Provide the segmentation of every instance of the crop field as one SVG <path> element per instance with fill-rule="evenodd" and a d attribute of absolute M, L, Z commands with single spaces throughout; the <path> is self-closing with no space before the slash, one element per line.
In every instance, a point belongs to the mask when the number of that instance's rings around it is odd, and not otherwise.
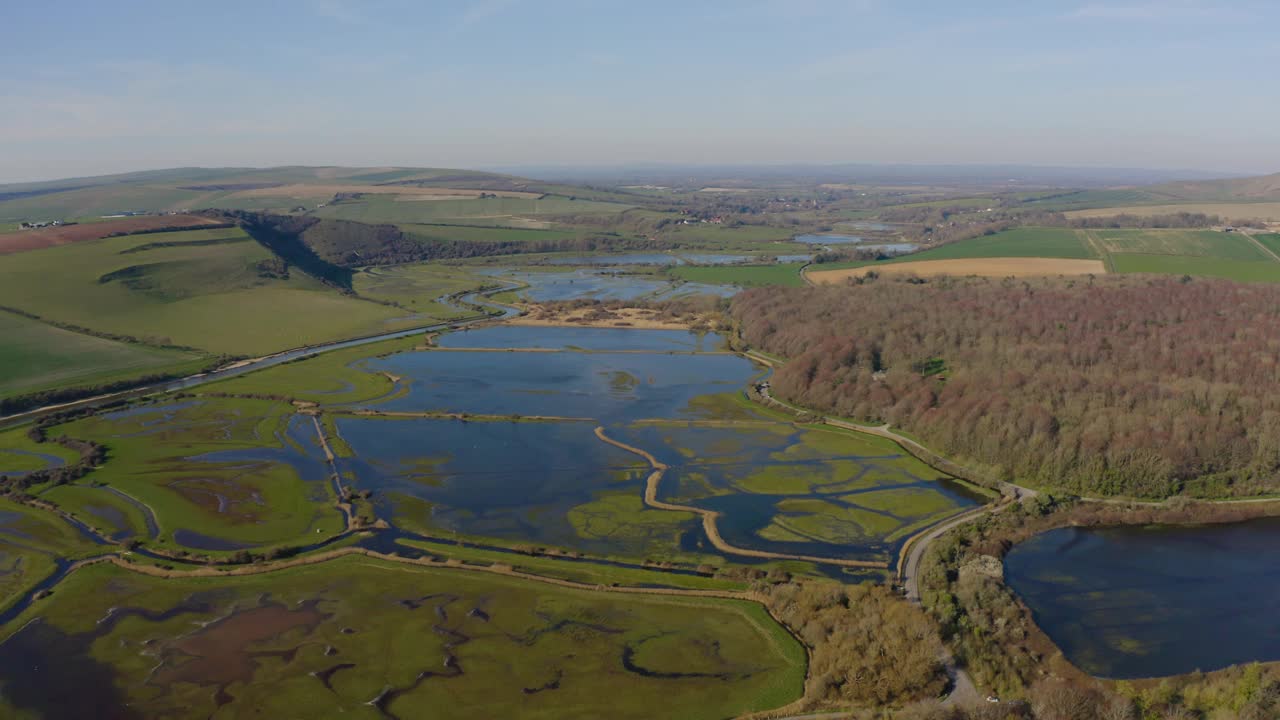
<path fill-rule="evenodd" d="M 203 362 L 194 354 L 130 344 L 65 330 L 15 314 L 0 311 L 0 336 L 4 339 L 0 346 L 0 397 L 60 386 L 90 384 L 131 375 L 140 375 L 158 371 L 187 368 L 193 371 Z"/>
<path fill-rule="evenodd" d="M 454 222 L 473 224 L 477 220 L 498 221 L 502 224 L 524 218 L 537 219 L 567 215 L 619 213 L 631 206 L 622 204 L 572 199 L 553 195 L 542 198 L 499 198 L 416 201 L 380 196 L 331 204 L 314 212 L 316 216 L 376 223 L 425 223 Z"/>
<path fill-rule="evenodd" d="M 800 696 L 805 672 L 804 649 L 757 605 L 734 600 L 609 594 L 554 586 L 474 571 L 424 568 L 350 556 L 318 565 L 244 577 L 160 580 L 104 564 L 85 569 L 64 580 L 65 589 L 40 606 L 41 622 L 23 625 L 0 645 L 0 666 L 5 667 L 4 715 L 24 712 L 44 716 L 92 716 L 123 704 L 148 716 L 260 714 L 279 717 L 433 718 L 439 707 L 449 706 L 451 717 L 594 718 L 721 718 L 782 705 Z M 74 668 L 78 689 L 73 694 L 40 667 Z"/>
<path fill-rule="evenodd" d="M 861 265 L 857 267 L 807 272 L 807 277 L 815 283 L 824 284 L 840 283 L 850 278 L 863 276 L 870 272 L 885 274 L 933 276 L 941 275 L 962 276 L 975 275 L 989 277 L 1022 277 L 1066 275 L 1104 274 L 1108 271 L 1101 260 L 1080 260 L 1027 257 L 1005 258 L 980 258 L 944 260 L 926 260 L 907 262 L 890 262 Z"/>
<path fill-rule="evenodd" d="M 83 419 L 59 427 L 57 432 L 106 445 L 110 460 L 85 480 L 107 488 L 93 488 L 98 497 L 67 496 L 68 510 L 83 509 L 89 503 L 116 505 L 127 501 L 142 515 L 152 515 L 158 537 L 150 538 L 148 528 L 130 524 L 139 516 L 133 512 L 89 512 L 83 519 L 113 533 L 123 533 L 167 548 L 219 552 L 322 538 L 344 529 L 343 519 L 333 505 L 335 501 L 311 419 L 294 415 L 292 406 L 272 401 L 205 399 L 157 404 Z"/>
<path fill-rule="evenodd" d="M 1246 237 L 1236 233 L 1227 233 L 1203 230 L 1147 229 L 1105 229 L 1088 231 L 1107 253 L 1139 253 L 1192 256 L 1236 260 L 1272 260 Z"/>
<path fill-rule="evenodd" d="M 1280 255 L 1280 233 L 1270 233 L 1252 236 L 1261 244 L 1272 252 Z"/>
<path fill-rule="evenodd" d="M 0 259 L 0 305 L 17 308 L 49 320 L 137 338 L 149 344 L 192 347 L 214 353 L 253 355 L 334 339 L 399 329 L 416 323 L 401 310 L 342 296 L 293 268 L 287 279 L 265 276 L 258 265 L 274 256 L 236 228 L 174 232 L 104 239 L 12 255 Z"/>
<path fill-rule="evenodd" d="M 170 186 L 130 185 L 105 185 L 16 199 L 0 203 L 0 223 L 12 223 L 22 220 L 48 220 L 107 215 L 136 210 L 175 210 L 207 206 L 196 202 L 204 193 Z"/>
<path fill-rule="evenodd" d="M 1186 203 L 1109 207 L 1072 211 L 1065 214 L 1070 218 L 1081 217 L 1109 217 L 1120 214 L 1136 215 L 1142 217 L 1179 213 L 1200 213 L 1208 215 L 1217 215 L 1225 221 L 1253 219 L 1280 221 L 1280 202 L 1248 202 L 1244 203 L 1218 202 L 1190 202 Z"/>
<path fill-rule="evenodd" d="M 720 284 L 747 287 L 778 285 L 798 287 L 804 284 L 799 272 L 801 264 L 796 263 L 759 265 L 684 266 L 674 268 L 669 271 L 671 276 L 687 281 L 708 284 Z"/>
<path fill-rule="evenodd" d="M 1116 272 L 1129 273 L 1149 273 L 1217 277 L 1243 282 L 1280 282 L 1280 262 L 1254 261 L 1186 256 L 1118 253 L 1110 257 Z"/>

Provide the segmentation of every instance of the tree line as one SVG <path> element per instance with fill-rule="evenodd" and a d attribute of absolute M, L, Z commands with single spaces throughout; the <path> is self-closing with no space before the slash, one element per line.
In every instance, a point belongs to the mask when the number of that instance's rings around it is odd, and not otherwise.
<path fill-rule="evenodd" d="M 1091 495 L 1126 495 L 1142 497 L 1252 495 L 1280 490 L 1280 287 L 1212 280 L 1112 278 L 1023 281 L 984 279 L 878 279 L 837 287 L 751 289 L 736 296 L 729 311 L 745 343 L 791 359 L 771 379 L 775 396 L 823 412 L 873 423 L 892 423 L 920 436 L 934 449 L 992 476 Z"/>

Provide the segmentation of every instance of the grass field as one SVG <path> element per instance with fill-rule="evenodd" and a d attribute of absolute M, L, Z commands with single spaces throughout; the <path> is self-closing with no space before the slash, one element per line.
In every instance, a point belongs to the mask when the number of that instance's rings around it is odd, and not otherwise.
<path fill-rule="evenodd" d="M 1139 253 L 1192 256 L 1236 260 L 1272 260 L 1246 237 L 1239 234 L 1204 230 L 1158 229 L 1105 229 L 1088 231 L 1107 253 Z"/>
<path fill-rule="evenodd" d="M 154 345 L 170 344 L 198 348 L 215 353 L 254 355 L 334 339 L 398 329 L 418 322 L 400 310 L 346 297 L 293 268 L 288 279 L 265 277 L 257 264 L 274 256 L 234 228 L 221 230 L 199 230 L 104 239 L 12 255 L 0 259 L 0 303 L 55 321 L 137 338 Z"/>
<path fill-rule="evenodd" d="M 798 271 L 802 264 L 749 265 L 691 266 L 675 266 L 669 271 L 671 276 L 687 281 L 708 284 L 736 285 L 746 287 L 777 285 L 798 287 L 805 284 Z"/>
<path fill-rule="evenodd" d="M 74 559 L 98 553 L 103 548 L 92 543 L 67 523 L 46 511 L 37 510 L 4 498 L 0 498 L 0 609 L 8 608 L 13 602 L 54 572 L 59 558 Z"/>
<path fill-rule="evenodd" d="M 368 401 L 385 396 L 394 389 L 394 384 L 386 375 L 364 371 L 360 366 L 362 360 L 385 353 L 411 349 L 423 343 L 423 337 L 415 336 L 333 351 L 203 386 L 200 391 L 236 394 L 280 394 L 297 399 L 324 404 L 342 404 Z"/>
<path fill-rule="evenodd" d="M 492 278 L 471 274 L 461 267 L 430 264 L 419 264 L 365 269 L 353 275 L 353 288 L 362 296 L 378 300 L 396 303 L 422 315 L 423 324 L 430 320 L 449 320 L 473 314 L 469 311 L 457 309 L 437 302 L 443 296 L 464 291 L 478 289 L 487 284 L 495 284 Z"/>
<path fill-rule="evenodd" d="M 1268 234 L 1259 234 L 1252 237 L 1272 252 L 1280 255 L 1280 233 L 1270 233 Z"/>
<path fill-rule="evenodd" d="M 62 386 L 93 384 L 125 377 L 169 370 L 188 370 L 195 372 L 205 361 L 195 354 L 154 348 L 114 341 L 61 329 L 21 316 L 0 310 L 0 397 Z"/>
<path fill-rule="evenodd" d="M 403 223 L 399 227 L 419 240 L 429 242 L 454 241 L 485 242 L 547 242 L 573 239 L 582 233 L 570 230 L 544 230 L 523 228 L 479 227 L 468 225 L 426 224 Z"/>
<path fill-rule="evenodd" d="M 550 216 L 617 213 L 631 207 L 623 204 L 571 199 L 567 197 L 549 196 L 540 199 L 518 198 L 500 198 L 415 201 L 379 196 L 329 205 L 314 212 L 316 216 L 379 223 L 420 223 L 472 221 L 477 220 L 515 221 L 518 228 L 520 219 L 542 219 Z"/>
<path fill-rule="evenodd" d="M 313 425 L 303 417 L 291 424 L 294 409 L 287 404 L 260 400 L 205 399 L 160 404 L 78 420 L 50 431 L 101 443 L 108 448 L 109 461 L 86 477 L 82 484 L 105 484 L 128 494 L 153 512 L 161 534 L 156 544 L 173 549 L 188 548 L 199 551 L 231 551 L 238 545 L 266 546 L 313 541 L 344 529 L 316 443 Z M 83 509 L 88 497 L 68 497 L 68 510 Z M 186 541 L 190 534 L 217 539 L 220 543 Z M 131 527 L 133 536 L 145 537 L 142 527 Z M 89 514 L 86 523 L 106 525 Z M 58 494 L 51 493 L 49 499 L 58 501 Z"/>
<path fill-rule="evenodd" d="M 1123 273 L 1150 273 L 1216 277 L 1245 282 L 1280 282 L 1280 263 L 1263 261 L 1252 261 L 1202 257 L 1144 254 L 1129 254 L 1119 253 L 1111 256 L 1115 271 Z"/>
<path fill-rule="evenodd" d="M 74 462 L 79 458 L 76 453 L 52 442 L 36 443 L 28 438 L 25 427 L 18 427 L 13 429 L 0 431 L 0 475 L 11 473 L 24 473 L 45 468 L 53 464 Z M 46 456 L 59 459 L 56 463 Z"/>
<path fill-rule="evenodd" d="M 415 567 L 360 557 L 346 557 L 320 564 L 243 577 L 160 580 L 103 564 L 77 572 L 49 599 L 11 625 L 15 632 L 0 646 L 0 665 L 21 669 L 8 676 L 0 711 L 7 716 L 91 717 L 104 708 L 125 704 L 148 717 L 174 716 L 416 718 L 439 717 L 443 707 L 450 718 L 724 718 L 783 705 L 801 695 L 806 666 L 804 649 L 757 605 L 745 601 L 613 594 L 566 588 L 474 571 Z M 35 669 L 50 667 L 75 672 L 77 692 L 65 692 L 65 683 Z M 43 623 L 24 624 L 38 613 Z"/>

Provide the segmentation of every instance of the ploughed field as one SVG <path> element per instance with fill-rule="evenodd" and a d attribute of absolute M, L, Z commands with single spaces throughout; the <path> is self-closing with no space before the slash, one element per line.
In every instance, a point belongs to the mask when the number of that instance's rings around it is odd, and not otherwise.
<path fill-rule="evenodd" d="M 853 579 L 884 574 L 911 533 L 983 501 L 885 440 L 796 424 L 747 403 L 741 390 L 765 371 L 724 348 L 720 336 L 683 331 L 495 326 L 433 338 L 407 337 L 333 352 L 47 427 L 43 444 L 16 430 L 0 434 L 0 469 L 12 477 L 76 462 L 76 454 L 51 439 L 65 436 L 105 447 L 107 461 L 82 478 L 64 485 L 37 482 L 27 491 L 85 526 L 77 530 L 50 513 L 18 505 L 0 507 L 0 545 L 7 640 L 0 642 L 0 688 L 15 708 L 55 717 L 92 698 L 104 707 L 130 707 L 143 717 L 181 707 L 235 714 L 233 707 L 327 708 L 371 716 L 414 717 L 447 701 L 459 716 L 493 717 L 518 707 L 523 716 L 599 716 L 606 697 L 610 716 L 720 717 L 782 705 L 800 695 L 804 651 L 755 604 L 727 599 L 626 595 L 534 586 L 529 579 L 444 567 L 430 569 L 358 555 L 260 575 L 160 581 L 108 564 L 78 569 L 58 581 L 71 559 L 104 554 L 103 540 L 139 542 L 135 563 L 190 569 L 183 557 L 285 556 L 347 549 L 506 567 L 598 588 L 610 584 L 718 592 L 742 590 L 742 571 L 779 571 Z M 70 699 L 30 674 L 30 653 L 41 652 L 41 666 L 77 666 L 91 691 Z M 37 587 L 52 587 L 52 597 L 30 600 Z"/>

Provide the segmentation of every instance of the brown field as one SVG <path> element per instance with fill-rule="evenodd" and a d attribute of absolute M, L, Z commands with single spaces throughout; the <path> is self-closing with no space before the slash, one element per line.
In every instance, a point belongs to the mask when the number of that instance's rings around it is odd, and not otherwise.
<path fill-rule="evenodd" d="M 219 224 L 217 221 L 202 217 L 187 215 L 160 215 L 131 217 L 88 223 L 24 230 L 0 234 L 0 255 L 50 247 L 161 228 L 194 228 Z"/>
<path fill-rule="evenodd" d="M 1103 208 L 1073 211 L 1064 214 L 1069 218 L 1109 217 L 1120 214 L 1128 214 L 1142 217 L 1183 212 L 1217 215 L 1226 220 L 1249 219 L 1260 219 L 1280 222 L 1280 202 L 1236 203 L 1216 202 L 1218 203 L 1191 203 Z"/>
<path fill-rule="evenodd" d="M 257 188 L 236 193 L 231 197 L 258 197 L 327 198 L 339 193 L 381 194 L 421 197 L 423 199 L 452 199 L 477 197 L 483 193 L 502 197 L 525 198 L 540 198 L 542 193 L 513 191 L 405 186 L 388 186 L 341 184 L 294 184 L 274 187 Z"/>
<path fill-rule="evenodd" d="M 647 308 L 623 308 L 609 309 L 588 307 L 584 308 L 563 309 L 534 304 L 525 306 L 526 314 L 507 320 L 505 324 L 513 325 L 549 327 L 568 326 L 647 329 L 689 329 L 690 325 L 675 318 L 662 316 L 658 311 Z"/>
<path fill-rule="evenodd" d="M 1013 277 L 1100 274 L 1106 274 L 1106 268 L 1101 260 L 1090 260 L 1041 258 L 972 258 L 895 263 L 855 268 L 807 272 L 806 277 L 814 283 L 823 284 L 839 283 L 849 278 L 860 277 L 871 271 L 881 274 L 933 276 L 942 275 L 963 276 L 974 275 L 988 277 Z"/>

